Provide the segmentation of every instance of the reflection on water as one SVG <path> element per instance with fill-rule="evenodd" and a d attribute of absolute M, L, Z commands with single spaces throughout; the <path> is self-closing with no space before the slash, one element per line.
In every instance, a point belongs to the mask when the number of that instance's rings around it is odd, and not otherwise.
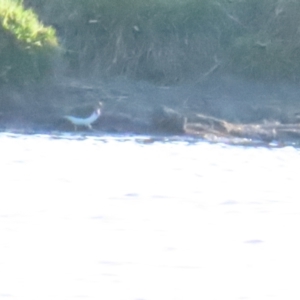
<path fill-rule="evenodd" d="M 0 139 L 1 147 L 0 168 L 1 190 L 0 213 L 0 299 L 86 299 L 163 299 L 300 299 L 297 272 L 300 268 L 298 230 L 300 223 L 300 208 L 298 192 L 298 171 L 300 167 L 300 151 L 291 147 L 275 148 L 231 146 L 222 144 L 210 144 L 195 140 L 156 140 L 146 137 L 87 137 L 79 139 L 68 136 L 28 136 L 1 134 Z"/>

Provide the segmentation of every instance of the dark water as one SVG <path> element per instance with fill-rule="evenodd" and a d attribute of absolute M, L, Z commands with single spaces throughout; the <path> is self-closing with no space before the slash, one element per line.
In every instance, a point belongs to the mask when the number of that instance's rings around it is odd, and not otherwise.
<path fill-rule="evenodd" d="M 300 227 L 299 177 L 300 163 L 300 150 L 290 147 L 275 148 L 232 146 L 221 144 L 211 144 L 195 140 L 161 139 L 156 140 L 146 137 L 86 137 L 1 134 L 0 178 L 1 182 L 0 223 L 0 298 L 7 299 L 135 299 L 171 300 L 176 299 L 299 299 L 298 279 L 300 244 L 298 231 Z"/>

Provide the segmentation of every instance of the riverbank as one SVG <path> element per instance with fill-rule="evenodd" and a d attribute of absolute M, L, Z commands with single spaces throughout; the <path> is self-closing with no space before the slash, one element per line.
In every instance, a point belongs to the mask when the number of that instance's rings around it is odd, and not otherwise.
<path fill-rule="evenodd" d="M 93 124 L 93 132 L 173 135 L 190 135 L 212 140 L 216 138 L 243 138 L 266 141 L 299 139 L 300 93 L 298 89 L 300 69 L 297 40 L 299 33 L 294 29 L 300 20 L 295 13 L 300 5 L 296 3 L 273 3 L 266 1 L 244 3 L 228 1 L 169 1 L 153 0 L 144 2 L 133 0 L 120 5 L 119 1 L 60 1 L 28 0 L 20 1 L 6 0 L 2 6 L 0 28 L 5 47 L 1 50 L 0 77 L 0 130 L 5 131 L 46 132 L 74 132 L 74 126 L 65 117 L 79 113 L 87 117 L 100 100 L 103 104 L 102 116 Z"/>
<path fill-rule="evenodd" d="M 102 115 L 93 125 L 94 131 L 113 133 L 155 134 L 159 133 L 166 134 L 193 135 L 201 137 L 242 137 L 267 141 L 276 140 L 300 140 L 300 125 L 298 125 L 297 112 L 300 112 L 300 90 L 295 85 L 279 84 L 270 84 L 246 81 L 227 75 L 213 78 L 205 82 L 168 86 L 159 86 L 143 81 L 136 81 L 121 77 L 94 81 L 81 79 L 62 78 L 46 85 L 41 84 L 20 89 L 6 87 L 1 90 L 2 98 L 0 110 L 0 130 L 5 131 L 13 130 L 36 131 L 74 131 L 73 125 L 63 118 L 63 116 L 92 110 L 94 105 L 100 101 L 103 103 Z"/>

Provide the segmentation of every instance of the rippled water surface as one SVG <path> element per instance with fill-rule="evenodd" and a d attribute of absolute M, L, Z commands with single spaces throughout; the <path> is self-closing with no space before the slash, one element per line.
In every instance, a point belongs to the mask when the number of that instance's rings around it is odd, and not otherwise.
<path fill-rule="evenodd" d="M 218 300 L 253 299 L 300 299 L 299 279 L 300 261 L 300 204 L 299 189 L 300 151 L 292 147 L 274 148 L 232 146 L 221 144 L 214 144 L 193 140 L 167 140 L 142 137 L 86 137 L 1 134 L 0 178 L 1 182 L 0 215 L 0 299 L 44 299 L 167 300 L 214 299 Z"/>

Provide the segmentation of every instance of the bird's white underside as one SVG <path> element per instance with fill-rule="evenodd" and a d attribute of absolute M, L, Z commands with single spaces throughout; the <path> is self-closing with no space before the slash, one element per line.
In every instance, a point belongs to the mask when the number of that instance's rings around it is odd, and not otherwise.
<path fill-rule="evenodd" d="M 96 110 L 98 111 L 94 111 L 90 116 L 86 118 L 82 118 L 71 116 L 64 116 L 64 118 L 70 121 L 73 125 L 78 126 L 85 126 L 89 128 L 91 128 L 91 124 L 92 124 L 99 118 L 100 114 L 100 110 Z"/>

